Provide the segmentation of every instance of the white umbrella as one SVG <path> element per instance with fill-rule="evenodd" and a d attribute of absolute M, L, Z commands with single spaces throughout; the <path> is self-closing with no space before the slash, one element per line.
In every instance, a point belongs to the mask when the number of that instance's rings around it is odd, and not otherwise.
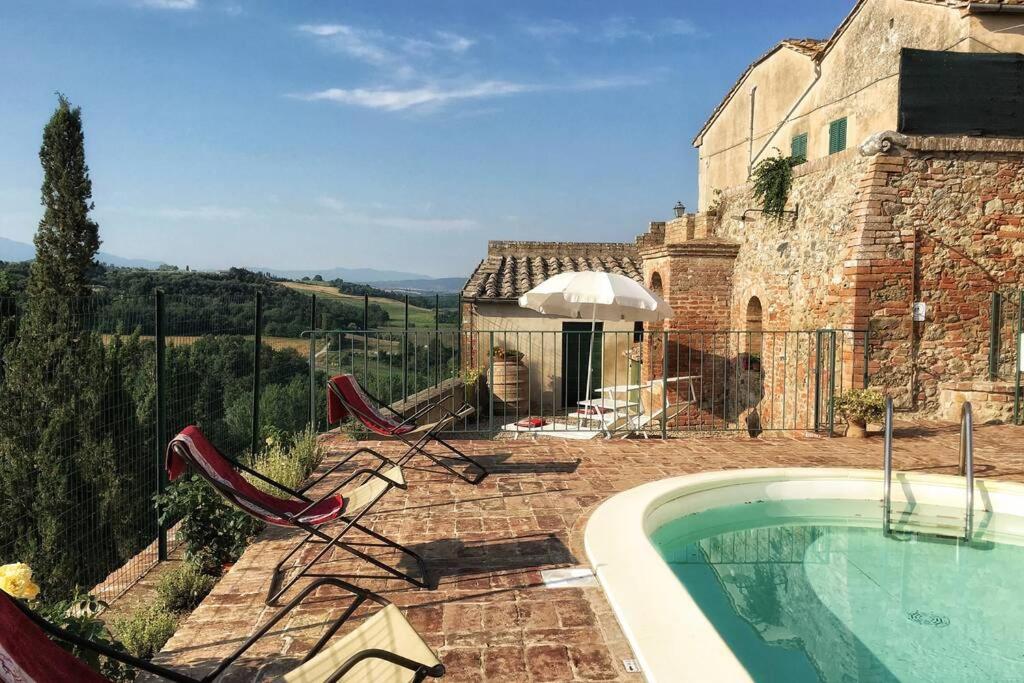
<path fill-rule="evenodd" d="M 608 321 L 620 320 L 643 321 L 657 321 L 672 317 L 673 311 L 663 299 L 643 285 L 624 275 L 603 272 L 582 271 L 563 273 L 550 278 L 520 297 L 519 302 L 521 307 L 532 309 L 546 315 L 570 318 L 591 318 L 592 324 L 588 364 L 586 398 L 590 399 L 592 375 L 593 345 L 597 320 Z"/>

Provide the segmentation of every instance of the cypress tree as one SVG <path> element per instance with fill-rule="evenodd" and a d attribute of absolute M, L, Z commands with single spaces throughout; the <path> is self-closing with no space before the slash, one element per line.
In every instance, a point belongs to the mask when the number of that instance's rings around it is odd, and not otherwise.
<path fill-rule="evenodd" d="M 44 212 L 35 237 L 36 252 L 27 287 L 27 298 L 14 343 L 7 347 L 0 413 L 0 562 L 23 561 L 32 565 L 49 600 L 66 598 L 76 585 L 88 586 L 108 568 L 110 551 L 103 539 L 109 535 L 120 485 L 103 419 L 103 398 L 106 383 L 105 354 L 101 337 L 89 331 L 92 310 L 88 280 L 99 245 L 98 226 L 90 217 L 92 188 L 85 156 L 81 111 L 61 95 L 56 109 L 45 128 L 39 157 L 43 167 L 42 202 Z"/>

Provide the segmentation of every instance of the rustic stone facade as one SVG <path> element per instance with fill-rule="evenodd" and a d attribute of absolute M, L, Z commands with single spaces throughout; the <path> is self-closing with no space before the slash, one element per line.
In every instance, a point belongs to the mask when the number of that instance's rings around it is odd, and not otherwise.
<path fill-rule="evenodd" d="M 969 138 L 910 138 L 882 133 L 863 147 L 797 167 L 790 199 L 791 212 L 778 221 L 762 218 L 749 185 L 724 192 L 712 212 L 655 225 L 637 240 L 648 285 L 660 278 L 677 318 L 655 329 L 728 331 L 722 362 L 739 369 L 744 352 L 759 357 L 760 390 L 734 390 L 725 414 L 756 410 L 761 419 L 778 422 L 780 400 L 797 424 L 807 424 L 812 410 L 822 411 L 821 381 L 834 391 L 862 385 L 866 360 L 872 383 L 896 398 L 898 407 L 953 416 L 966 396 L 978 403 L 985 417 L 1008 419 L 1014 390 L 991 380 L 1014 380 L 1017 355 L 1017 291 L 1024 283 L 1024 141 Z M 991 301 L 997 291 L 1005 303 L 996 324 L 998 343 L 996 377 L 989 377 Z M 928 309 L 924 322 L 912 322 L 914 302 L 923 302 Z M 670 347 L 670 359 L 693 352 Z M 809 337 L 803 342 L 790 340 L 803 329 Z M 865 358 L 865 331 L 869 334 L 870 352 Z"/>

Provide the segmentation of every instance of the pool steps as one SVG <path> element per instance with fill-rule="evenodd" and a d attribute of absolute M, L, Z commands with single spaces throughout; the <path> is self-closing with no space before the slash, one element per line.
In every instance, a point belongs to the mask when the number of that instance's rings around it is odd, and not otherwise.
<path fill-rule="evenodd" d="M 953 524 L 944 523 L 949 516 L 929 517 L 915 516 L 912 508 L 904 508 L 900 512 L 903 518 L 893 521 L 892 488 L 893 462 L 893 399 L 887 396 L 885 406 L 883 457 L 883 533 L 888 536 L 894 533 L 919 534 L 957 538 L 970 543 L 974 530 L 974 487 L 973 446 L 973 413 L 971 403 L 966 401 L 962 408 L 959 469 L 959 475 L 965 477 L 966 500 L 964 517 L 953 520 Z"/>

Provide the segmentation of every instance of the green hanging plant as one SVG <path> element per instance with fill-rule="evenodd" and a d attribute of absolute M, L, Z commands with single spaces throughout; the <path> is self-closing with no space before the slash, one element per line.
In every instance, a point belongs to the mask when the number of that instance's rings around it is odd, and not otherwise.
<path fill-rule="evenodd" d="M 753 170 L 753 187 L 754 197 L 761 203 L 764 214 L 769 217 L 779 219 L 785 214 L 793 179 L 793 167 L 802 161 L 794 157 L 785 157 L 776 149 L 777 156 L 767 158 L 760 162 Z"/>

